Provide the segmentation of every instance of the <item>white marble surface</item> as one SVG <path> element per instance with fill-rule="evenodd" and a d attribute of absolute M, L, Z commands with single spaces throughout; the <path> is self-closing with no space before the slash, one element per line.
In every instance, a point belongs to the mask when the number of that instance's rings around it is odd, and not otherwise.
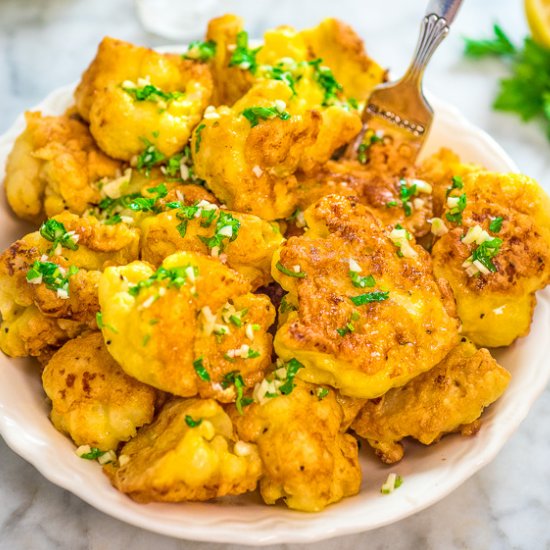
<path fill-rule="evenodd" d="M 532 409 L 531 414 L 493 462 L 440 503 L 404 521 L 375 531 L 309 545 L 317 550 L 366 548 L 373 549 L 499 549 L 518 548 L 532 550 L 550 548 L 550 465 L 550 392 L 548 388 Z M 130 0 L 0 0 L 0 133 L 6 129 L 21 110 L 27 109 L 56 87 L 76 80 L 91 57 L 100 38 L 106 34 L 144 44 L 156 45 L 166 42 L 141 30 Z M 0 549 L 119 549 L 192 549 L 222 548 L 218 545 L 174 540 L 131 527 L 102 514 L 49 482 L 0 442 Z M 538 124 L 522 125 L 513 117 L 492 112 L 489 107 L 496 88 L 496 79 L 505 72 L 498 62 L 469 63 L 461 58 L 461 36 L 486 34 L 497 20 L 518 40 L 526 31 L 520 0 L 466 0 L 450 36 L 435 57 L 427 75 L 427 86 L 437 95 L 455 104 L 465 115 L 496 138 L 527 174 L 537 178 L 550 192 L 550 146 Z M 252 35 L 258 35 L 264 28 L 285 22 L 298 26 L 312 25 L 326 15 L 335 15 L 353 23 L 366 40 L 369 51 L 397 74 L 406 66 L 415 39 L 425 0 L 300 0 L 224 0 L 223 11 L 235 11 L 245 16 Z M 229 544 L 223 550 L 237 548 Z"/>

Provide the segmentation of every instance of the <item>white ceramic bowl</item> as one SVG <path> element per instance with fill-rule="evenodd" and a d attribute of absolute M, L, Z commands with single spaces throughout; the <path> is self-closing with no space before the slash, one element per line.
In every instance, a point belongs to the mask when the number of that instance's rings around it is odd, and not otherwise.
<path fill-rule="evenodd" d="M 38 367 L 30 361 L 10 359 L 0 354 L 0 433 L 13 450 L 31 463 L 50 481 L 70 491 L 101 511 L 128 523 L 167 535 L 188 539 L 261 545 L 280 543 L 309 542 L 340 535 L 368 530 L 394 522 L 421 510 L 441 499 L 492 460 L 526 415 L 550 377 L 550 365 L 546 359 L 550 353 L 550 291 L 540 292 L 531 333 L 506 350 L 498 351 L 498 361 L 513 373 L 510 386 L 502 398 L 485 412 L 481 431 L 474 437 L 449 436 L 431 448 L 411 443 L 407 444 L 405 460 L 390 469 L 379 462 L 364 444 L 360 454 L 364 477 L 360 494 L 335 505 L 318 514 L 299 513 L 277 506 L 267 507 L 255 494 L 208 503 L 162 504 L 138 504 L 112 488 L 99 465 L 78 458 L 70 441 L 54 429 L 47 417 L 48 410 L 41 387 Z M 465 120 L 456 109 L 431 97 L 436 116 L 425 154 L 431 153 L 444 145 L 456 151 L 464 160 L 478 162 L 496 171 L 517 171 L 514 163 L 490 137 Z M 0 206 L 0 248 L 4 248 L 28 230 L 27 226 L 12 216 L 3 197 Z M 73 85 L 54 92 L 36 108 L 47 114 L 60 114 L 71 104 Z M 0 179 L 2 179 L 6 158 L 14 139 L 25 128 L 22 115 L 0 141 Z M 380 487 L 391 470 L 403 476 L 404 484 L 391 495 L 381 495 Z"/>

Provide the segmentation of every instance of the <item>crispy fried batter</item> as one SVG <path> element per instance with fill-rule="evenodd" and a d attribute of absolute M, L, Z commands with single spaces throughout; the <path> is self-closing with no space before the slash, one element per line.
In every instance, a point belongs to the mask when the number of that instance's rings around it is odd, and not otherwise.
<path fill-rule="evenodd" d="M 453 349 L 442 362 L 429 371 L 418 376 L 404 386 L 391 390 L 381 397 L 367 402 L 351 426 L 356 433 L 367 440 L 382 461 L 389 464 L 399 461 L 403 456 L 403 449 L 399 442 L 403 437 L 411 436 L 426 445 L 436 442 L 446 433 L 461 431 L 463 435 L 472 435 L 472 425 L 480 416 L 484 408 L 499 398 L 506 388 L 510 379 L 510 373 L 499 366 L 486 349 L 478 349 L 463 337 L 463 342 Z"/>
<path fill-rule="evenodd" d="M 104 469 L 115 487 L 139 502 L 163 501 L 167 502 L 200 501 L 228 495 L 238 495 L 255 489 L 262 470 L 256 446 L 240 442 L 236 443 L 230 418 L 214 400 L 178 399 L 167 403 L 154 423 L 140 430 L 137 436 L 123 447 L 119 459 L 121 463 L 117 466 L 109 465 Z"/>
<path fill-rule="evenodd" d="M 361 481 L 361 472 L 358 461 L 357 442 L 353 437 L 340 431 L 343 415 L 342 411 L 332 391 L 320 401 L 313 385 L 299 381 L 291 394 L 270 399 L 263 405 L 254 404 L 246 407 L 242 417 L 233 409 L 232 414 L 239 436 L 245 441 L 256 443 L 264 468 L 264 474 L 260 481 L 260 490 L 262 497 L 267 504 L 274 504 L 281 498 L 289 508 L 311 512 L 320 511 L 328 505 L 348 496 L 358 493 Z"/>
<path fill-rule="evenodd" d="M 159 151 L 166 156 L 174 155 L 186 145 L 192 129 L 199 121 L 212 93 L 212 81 L 208 65 L 187 60 L 176 54 L 165 54 L 110 38 L 106 38 L 101 42 L 96 56 L 85 73 L 75 93 L 78 110 L 82 117 L 90 121 L 90 129 L 100 148 L 112 157 L 128 161 L 146 149 L 146 141 L 154 144 Z M 140 88 L 152 85 L 165 94 L 177 92 L 181 95 L 160 99 L 158 95 L 152 95 L 147 99 L 136 98 L 129 90 Z"/>
<path fill-rule="evenodd" d="M 69 341 L 55 354 L 45 367 L 42 377 L 45 392 L 52 402 L 51 419 L 55 427 L 60 431 L 69 435 L 77 445 L 89 445 L 105 451 L 117 448 L 118 444 L 135 436 L 137 428 L 148 423 L 153 419 L 156 391 L 128 376 L 123 372 L 108 352 L 100 333 L 95 332 Z"/>
<path fill-rule="evenodd" d="M 240 226 L 235 240 L 228 242 L 221 257 L 228 266 L 243 275 L 250 283 L 253 290 L 271 281 L 271 257 L 283 240 L 278 224 L 266 222 L 255 216 L 223 210 L 217 210 L 231 215 L 240 222 Z M 209 255 L 211 250 L 202 239 L 212 238 L 216 230 L 216 218 L 207 227 L 204 218 L 198 217 L 188 220 L 184 219 L 185 228 L 182 230 L 182 219 L 178 217 L 178 210 L 172 210 L 144 220 L 141 225 L 142 233 L 141 258 L 157 266 L 168 256 L 178 251 L 185 250 Z"/>
<path fill-rule="evenodd" d="M 50 217 L 67 210 L 81 215 L 99 196 L 98 189 L 94 184 L 102 178 L 115 176 L 120 168 L 120 163 L 109 158 L 98 149 L 91 136 L 86 125 L 77 119 L 67 116 L 43 116 L 38 112 L 26 112 L 27 125 L 24 132 L 18 137 L 8 158 L 4 183 L 9 204 L 18 217 L 33 221 L 43 218 L 44 214 Z"/>
<path fill-rule="evenodd" d="M 135 262 L 125 267 L 108 268 L 103 275 L 99 287 L 99 296 L 104 322 L 103 333 L 112 354 L 128 374 L 155 387 L 177 395 L 214 397 L 223 402 L 235 401 L 235 386 L 222 384 L 226 374 L 239 370 L 245 385 L 251 386 L 262 378 L 264 370 L 270 365 L 272 336 L 266 332 L 274 320 L 274 309 L 267 296 L 251 294 L 249 285 L 243 277 L 215 259 L 189 252 L 180 252 L 165 259 L 161 267 L 167 270 L 178 270 L 185 281 L 178 287 L 159 281 L 141 289 L 135 298 L 128 291 L 132 286 L 151 277 L 155 271 L 145 262 Z M 253 339 L 249 337 L 248 324 L 253 325 Z M 197 362 L 207 371 L 201 375 Z M 239 317 L 235 322 L 230 319 L 231 314 Z"/>
<path fill-rule="evenodd" d="M 309 228 L 303 237 L 291 237 L 274 257 L 272 275 L 289 293 L 289 300 L 297 309 L 281 319 L 274 343 L 277 354 L 286 362 L 295 356 L 306 367 L 297 375 L 311 382 L 329 384 L 340 389 L 342 393 L 355 397 L 374 398 L 424 372 L 439 362 L 456 343 L 458 323 L 454 316 L 452 303 L 433 277 L 428 253 L 418 246 L 412 244 L 415 257 L 398 257 L 398 250 L 371 211 L 350 199 L 331 195 L 322 199 L 305 212 Z M 354 288 L 350 274 L 350 258 L 358 263 L 363 277 L 371 275 L 376 279 L 374 288 Z M 350 299 L 369 292 L 378 292 L 379 301 L 357 306 Z M 284 274 L 277 266 L 277 262 L 291 274 Z M 389 292 L 384 300 L 380 292 Z"/>
<path fill-rule="evenodd" d="M 508 345 L 517 338 L 528 333 L 535 303 L 535 291 L 546 286 L 550 280 L 550 200 L 534 180 L 518 174 L 499 174 L 479 171 L 466 175 L 463 179 L 464 187 L 452 195 L 464 192 L 467 198 L 467 204 L 462 216 L 462 224 L 458 226 L 444 218 L 450 231 L 437 241 L 432 250 L 435 274 L 448 280 L 456 297 L 458 314 L 463 323 L 464 334 L 477 344 L 492 347 Z M 477 247 L 476 243 L 466 244 L 461 240 L 468 230 L 478 224 L 494 238 L 498 237 L 502 242 L 498 254 L 492 260 L 497 272 L 469 276 L 463 264 Z M 491 232 L 489 228 L 490 222 L 497 217 L 503 217 L 502 227 L 499 232 Z"/>

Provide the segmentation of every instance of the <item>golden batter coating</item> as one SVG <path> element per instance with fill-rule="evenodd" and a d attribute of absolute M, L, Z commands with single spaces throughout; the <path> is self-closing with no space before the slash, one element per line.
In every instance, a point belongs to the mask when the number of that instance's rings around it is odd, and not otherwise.
<path fill-rule="evenodd" d="M 448 213 L 452 217 L 452 209 L 447 205 L 443 218 L 448 230 L 434 245 L 432 252 L 435 274 L 448 280 L 456 298 L 458 315 L 462 321 L 464 334 L 478 345 L 492 347 L 509 345 L 517 338 L 529 332 L 535 301 L 535 291 L 544 287 L 550 282 L 550 199 L 535 181 L 525 176 L 516 174 L 502 174 L 478 171 L 467 175 L 462 180 L 462 187 L 451 192 L 450 197 L 464 195 L 466 202 L 459 224 L 446 218 Z"/>
<path fill-rule="evenodd" d="M 273 258 L 272 276 L 289 292 L 288 300 L 294 309 L 280 319 L 274 343 L 278 356 L 287 361 L 294 357 L 307 367 L 297 374 L 307 381 L 335 386 L 345 395 L 364 398 L 378 397 L 393 387 L 399 386 L 438 363 L 458 341 L 458 322 L 454 315 L 454 303 L 441 282 L 434 279 L 428 254 L 411 240 L 405 242 L 393 241 L 370 210 L 351 199 L 332 195 L 323 198 L 306 211 L 305 216 L 309 228 L 302 237 L 291 237 Z"/>
<path fill-rule="evenodd" d="M 76 118 L 68 116 L 44 116 L 39 112 L 26 112 L 26 129 L 16 140 L 7 161 L 4 184 L 9 205 L 17 216 L 28 220 L 35 221 L 58 214 L 66 210 L 81 215 L 100 196 L 95 182 L 105 177 L 115 177 L 120 169 L 120 163 L 108 157 L 99 150 L 85 124 Z"/>
<path fill-rule="evenodd" d="M 236 495 L 254 490 L 262 472 L 262 467 L 255 445 L 236 440 L 230 418 L 214 400 L 178 399 L 166 404 L 154 422 L 139 431 L 137 436 L 124 446 L 120 454 L 118 465 L 106 465 L 105 471 L 116 488 L 139 502 L 163 501 L 167 502 L 200 501 L 228 495 Z"/>
<path fill-rule="evenodd" d="M 213 247 L 208 244 L 218 246 L 216 241 L 209 242 L 223 226 L 225 219 L 233 218 L 239 225 L 231 237 L 226 239 L 223 252 L 214 250 L 227 265 L 245 277 L 254 289 L 271 282 L 271 259 L 275 251 L 284 239 L 276 222 L 269 223 L 256 216 L 220 209 L 214 204 L 204 201 L 194 203 L 183 208 L 170 210 L 155 216 L 149 217 L 142 222 L 141 259 L 157 266 L 169 255 L 182 250 L 211 255 Z"/>
<path fill-rule="evenodd" d="M 77 445 L 89 445 L 104 451 L 115 449 L 121 441 L 126 441 L 135 436 L 137 428 L 152 421 L 155 407 L 156 390 L 126 375 L 120 368 L 108 352 L 100 333 L 94 332 L 67 342 L 52 358 L 47 364 L 42 375 L 44 389 L 52 404 L 50 416 L 55 427 L 60 431 L 69 435 Z"/>
<path fill-rule="evenodd" d="M 445 434 L 458 431 L 465 435 L 471 435 L 479 429 L 479 419 L 484 409 L 501 396 L 510 381 L 510 373 L 499 365 L 486 349 L 478 349 L 463 337 L 463 342 L 453 349 L 442 362 L 429 371 L 418 376 L 404 386 L 392 389 L 379 398 L 367 402 L 352 425 L 352 429 L 360 436 L 366 439 L 382 461 L 388 464 L 394 463 L 402 459 L 404 452 L 400 442 L 404 437 L 411 436 L 427 446 L 436 442 Z"/>
<path fill-rule="evenodd" d="M 239 437 L 245 441 L 257 444 L 264 471 L 260 484 L 260 492 L 266 504 L 274 504 L 281 499 L 289 508 L 309 512 L 320 511 L 330 504 L 358 493 L 361 481 L 361 471 L 359 466 L 357 441 L 351 436 L 340 431 L 343 413 L 332 390 L 320 400 L 316 386 L 298 380 L 296 385 L 290 394 L 270 399 L 263 405 L 253 404 L 245 408 L 242 417 L 233 409 L 232 415 Z"/>
<path fill-rule="evenodd" d="M 274 320 L 274 309 L 267 296 L 251 294 L 249 284 L 241 275 L 222 264 L 219 260 L 190 252 L 181 252 L 166 258 L 157 272 L 148 263 L 136 262 L 123 267 L 112 267 L 105 270 L 99 285 L 99 296 L 103 320 L 103 334 L 111 353 L 127 374 L 164 391 L 187 397 L 199 394 L 203 397 L 214 397 L 223 402 L 235 401 L 237 389 L 230 378 L 232 373 L 239 372 L 245 386 L 250 386 L 262 379 L 264 370 L 271 364 L 272 336 L 266 332 Z"/>
<path fill-rule="evenodd" d="M 199 122 L 203 111 L 209 103 L 212 90 L 212 81 L 209 69 L 206 65 L 183 59 L 181 55 L 160 53 L 107 37 L 101 42 L 96 56 L 85 73 L 75 93 L 76 104 L 80 115 L 90 122 L 90 130 L 101 149 L 112 157 L 129 161 L 144 151 L 151 144 L 164 156 L 172 156 L 184 148 L 195 125 Z"/>
<path fill-rule="evenodd" d="M 360 202 L 370 207 L 385 226 L 401 225 L 416 237 L 424 236 L 431 230 L 428 220 L 432 218 L 432 185 L 427 181 L 417 178 L 411 148 L 406 144 L 396 144 L 388 139 L 371 144 L 365 153 L 365 163 L 343 159 L 336 161 L 330 160 L 314 173 L 298 176 L 298 208 L 304 210 L 323 196 L 331 194 L 356 198 Z"/>

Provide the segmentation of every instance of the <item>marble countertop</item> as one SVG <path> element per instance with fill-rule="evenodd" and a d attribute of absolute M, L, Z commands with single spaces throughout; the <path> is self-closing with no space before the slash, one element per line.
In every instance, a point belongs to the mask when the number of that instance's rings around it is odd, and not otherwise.
<path fill-rule="evenodd" d="M 548 464 L 550 449 L 550 392 L 547 388 L 532 409 L 530 414 L 494 461 L 441 502 L 401 522 L 377 530 L 305 546 L 318 550 L 339 549 L 422 549 L 475 548 L 536 550 L 550 547 L 550 468 Z M 0 134 L 12 123 L 18 113 L 31 106 L 57 87 L 76 80 L 93 55 L 100 38 L 107 34 L 146 45 L 159 45 L 167 41 L 146 33 L 139 24 L 132 0 L 0 0 Z M 132 527 L 110 518 L 44 479 L 35 469 L 13 453 L 0 438 L 0 549 L 119 549 L 193 549 L 222 548 L 222 545 L 175 540 Z M 461 59 L 462 35 L 480 36 L 488 33 L 496 20 L 518 41 L 526 32 L 520 0 L 466 0 L 451 34 L 435 56 L 425 78 L 430 91 L 455 105 L 472 121 L 492 135 L 511 155 L 523 172 L 538 179 L 550 192 L 550 144 L 538 124 L 521 125 L 515 117 L 492 112 L 489 107 L 504 69 L 497 61 L 469 62 Z M 299 2 L 288 0 L 225 0 L 219 12 L 233 11 L 245 15 L 251 35 L 258 36 L 263 29 L 286 22 L 298 27 L 312 25 L 331 14 L 353 23 L 365 40 L 370 53 L 398 75 L 405 67 L 413 47 L 424 2 L 405 0 L 337 0 L 303 0 Z M 229 543 L 223 550 L 237 548 Z"/>

